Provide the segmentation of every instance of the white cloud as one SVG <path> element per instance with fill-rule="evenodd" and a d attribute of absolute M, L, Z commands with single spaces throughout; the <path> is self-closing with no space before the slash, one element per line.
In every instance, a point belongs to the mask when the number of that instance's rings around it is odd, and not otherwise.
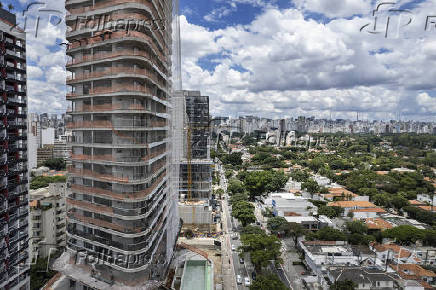
<path fill-rule="evenodd" d="M 338 116 L 354 116 L 356 111 L 367 112 L 369 117 L 379 118 L 393 115 L 398 112 L 413 116 L 425 112 L 430 116 L 434 99 L 415 100 L 416 90 L 436 90 L 436 85 L 433 77 L 436 73 L 436 68 L 432 64 L 436 55 L 433 42 L 418 29 L 423 24 L 417 21 L 409 28 L 408 34 L 415 37 L 386 39 L 382 36 L 358 31 L 365 24 L 373 20 L 367 16 L 348 19 L 340 18 L 325 24 L 306 19 L 301 11 L 294 9 L 280 10 L 276 8 L 267 8 L 253 22 L 245 26 L 233 26 L 214 31 L 182 21 L 182 47 L 189 50 L 183 49 L 183 80 L 185 89 L 199 89 L 206 95 L 211 96 L 211 109 L 213 113 L 222 115 L 255 114 L 278 117 L 286 115 L 307 114 L 326 116 L 332 112 Z M 429 10 L 428 3 L 416 6 L 414 13 L 418 20 Z M 219 59 L 218 64 L 210 63 L 208 68 L 203 65 L 204 59 L 209 56 L 208 60 Z M 341 15 L 352 15 L 357 13 L 346 13 L 344 9 Z M 368 7 L 361 6 L 362 11 Z"/>
<path fill-rule="evenodd" d="M 371 0 L 327 0 L 329 1 L 321 0 L 294 0 L 294 2 L 299 9 L 306 11 L 314 12 L 319 13 L 331 18 L 338 17 L 347 17 L 358 14 L 367 14 L 371 12 Z"/>
<path fill-rule="evenodd" d="M 28 79 L 37 79 L 43 76 L 44 74 L 40 67 L 32 66 L 28 65 L 27 68 L 27 75 Z"/>

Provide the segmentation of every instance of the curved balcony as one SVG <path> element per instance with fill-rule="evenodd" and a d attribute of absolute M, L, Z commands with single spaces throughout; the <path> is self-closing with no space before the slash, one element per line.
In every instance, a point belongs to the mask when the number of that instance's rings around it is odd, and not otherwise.
<path fill-rule="evenodd" d="M 67 9 L 69 13 L 74 14 L 81 14 L 94 11 L 101 9 L 114 7 L 114 6 L 132 3 L 141 4 L 145 6 L 149 9 L 150 9 L 151 13 L 156 16 L 158 15 L 163 19 L 162 15 L 161 15 L 160 11 L 165 11 L 160 2 L 158 2 L 161 10 L 156 9 L 155 4 L 154 6 L 153 1 L 147 0 L 114 0 L 110 1 L 107 1 L 95 4 L 96 5 L 90 6 L 77 8 L 73 8 Z M 118 8 L 113 8 L 116 9 L 120 9 Z"/>
<path fill-rule="evenodd" d="M 119 120 L 117 121 L 78 121 L 70 122 L 66 124 L 66 128 L 71 129 L 101 129 L 118 130 L 122 130 L 137 129 L 146 130 L 160 128 L 164 129 L 168 124 L 164 121 L 159 121 L 137 120 Z"/>
<path fill-rule="evenodd" d="M 94 203 L 90 203 L 85 201 L 81 201 L 68 198 L 67 199 L 67 204 L 75 206 L 89 211 L 92 212 L 102 213 L 113 214 L 114 212 L 113 208 L 109 207 L 110 206 L 98 205 Z"/>
<path fill-rule="evenodd" d="M 97 196 L 99 195 L 111 198 L 117 200 L 124 200 L 129 199 L 127 200 L 137 199 L 139 200 L 149 196 L 151 194 L 158 188 L 164 179 L 165 179 L 166 175 L 162 175 L 158 178 L 157 178 L 149 188 L 140 191 L 134 192 L 128 192 L 118 193 L 113 191 L 94 187 L 90 187 L 82 185 L 74 184 L 71 185 L 71 189 L 78 192 L 95 195 Z"/>
<path fill-rule="evenodd" d="M 116 163 L 126 163 L 145 162 L 150 161 L 150 160 L 159 156 L 167 152 L 167 149 L 163 149 L 153 153 L 147 155 L 143 157 L 124 157 L 122 156 L 118 157 L 111 155 L 113 154 L 97 155 L 74 154 L 72 154 L 71 159 L 74 161 L 83 161 L 87 162 L 98 161 L 104 161 Z"/>
<path fill-rule="evenodd" d="M 144 33 L 137 31 L 130 31 L 127 33 L 123 31 L 112 32 L 110 31 L 103 32 L 97 33 L 91 38 L 87 38 L 76 40 L 69 44 L 67 52 L 68 54 L 72 50 L 82 47 L 83 48 L 88 48 L 93 45 L 98 44 L 106 44 L 110 40 L 119 40 L 123 41 L 125 40 L 129 40 L 129 38 L 134 38 L 139 39 L 146 42 L 150 45 L 151 49 L 160 61 L 160 62 L 168 67 L 169 62 L 161 51 L 158 50 L 158 49 L 149 36 Z"/>
<path fill-rule="evenodd" d="M 67 85 L 74 83 L 76 83 L 104 77 L 113 77 L 124 74 L 127 75 L 133 75 L 138 78 L 147 78 L 153 81 L 155 85 L 159 85 L 161 90 L 164 90 L 166 83 L 158 79 L 157 75 L 153 73 L 146 69 L 141 69 L 126 67 L 116 67 L 112 68 L 109 68 L 102 71 L 94 72 L 83 74 L 79 74 L 73 77 L 67 77 Z"/>
<path fill-rule="evenodd" d="M 67 111 L 68 114 L 74 114 L 93 113 L 97 113 L 101 112 L 102 113 L 108 112 L 122 111 L 122 113 L 145 113 L 149 114 L 163 118 L 167 118 L 167 112 L 154 112 L 148 109 L 141 104 L 125 103 L 105 103 L 107 104 L 95 105 L 84 105 L 79 108 L 76 107 L 73 111 L 70 107 Z M 1 135 L 0 138 L 1 140 Z"/>
<path fill-rule="evenodd" d="M 81 94 L 72 92 L 66 94 L 67 100 L 82 97 L 100 95 L 113 94 L 124 93 L 122 94 L 135 93 L 144 94 L 151 97 L 156 94 L 149 88 L 143 86 L 125 85 L 114 85 L 110 87 L 101 87 L 90 89 L 88 93 L 83 93 Z M 165 101 L 166 101 L 166 98 L 160 98 Z"/>
<path fill-rule="evenodd" d="M 96 179 L 108 182 L 117 183 L 127 184 L 132 183 L 144 183 L 149 182 L 152 178 L 152 176 L 160 171 L 165 168 L 164 166 L 167 162 L 163 162 L 159 161 L 161 162 L 154 163 L 151 171 L 147 173 L 133 174 L 126 173 L 121 171 L 117 172 L 107 173 L 101 173 L 88 169 L 76 168 L 72 166 L 68 167 L 68 173 L 71 174 L 82 177 L 96 178 Z M 143 176 L 147 174 L 147 177 Z"/>
<path fill-rule="evenodd" d="M 117 52 L 104 53 L 100 52 L 93 55 L 84 55 L 80 57 L 71 60 L 67 62 L 66 66 L 68 67 L 85 63 L 106 60 L 113 61 L 114 58 L 121 57 L 141 57 L 145 60 L 149 62 L 160 73 L 161 77 L 166 78 L 165 72 L 166 73 L 169 71 L 166 68 L 156 62 L 158 59 L 153 56 L 151 56 L 148 52 L 144 51 L 138 51 L 126 49 L 125 50 L 115 51 Z"/>

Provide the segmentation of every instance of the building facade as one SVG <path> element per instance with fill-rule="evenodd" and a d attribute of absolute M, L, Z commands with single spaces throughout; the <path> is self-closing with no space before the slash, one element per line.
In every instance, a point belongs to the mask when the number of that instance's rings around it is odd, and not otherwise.
<path fill-rule="evenodd" d="M 66 52 L 70 59 L 67 65 L 68 75 L 67 84 L 72 89 L 67 95 L 67 100 L 71 101 L 70 121 L 66 127 L 73 132 L 68 144 L 72 146 L 71 165 L 68 169 L 71 188 L 67 196 L 67 251 L 64 256 L 76 257 L 80 253 L 98 255 L 105 263 L 87 264 L 85 258 L 84 268 L 77 267 L 76 263 L 59 263 L 59 269 L 71 282 L 70 287 L 78 289 L 84 288 L 137 287 L 163 278 L 172 256 L 178 229 L 178 218 L 173 216 L 175 203 L 169 190 L 169 116 L 168 112 L 171 93 L 171 33 L 172 1 L 154 0 L 147 1 L 141 0 L 130 1 L 105 0 L 101 1 L 66 1 L 67 40 L 70 44 Z M 99 26 L 92 29 L 87 25 L 88 21 L 99 22 Z"/>
<path fill-rule="evenodd" d="M 211 198 L 212 168 L 213 162 L 210 158 L 210 149 L 209 145 L 210 139 L 210 134 L 209 97 L 201 95 L 200 91 L 183 91 L 185 115 L 184 122 L 184 130 L 186 135 L 186 139 L 184 143 L 185 150 L 185 154 L 181 161 L 179 190 L 181 195 L 188 197 L 188 183 L 190 178 L 191 199 L 209 201 Z M 189 162 L 190 164 L 190 175 L 188 170 Z M 188 149 L 188 142 L 190 143 Z"/>
<path fill-rule="evenodd" d="M 178 132 L 178 136 L 174 137 L 176 146 L 174 156 L 178 156 L 176 163 L 180 164 L 178 168 L 178 179 L 177 186 L 179 194 L 179 215 L 186 227 L 194 227 L 206 231 L 214 231 L 214 215 L 212 205 L 212 170 L 213 160 L 210 159 L 210 126 L 209 103 L 209 97 L 201 95 L 200 91 L 190 91 L 185 90 L 176 92 L 176 108 L 175 127 L 174 131 Z"/>
<path fill-rule="evenodd" d="M 28 199 L 27 138 L 26 120 L 27 116 L 26 75 L 26 54 L 25 33 L 18 29 L 10 29 L 17 23 L 14 15 L 0 8 L 0 63 L 2 67 L 0 86 L 2 97 L 0 101 L 0 112 L 1 116 L 0 127 L 0 223 L 0 289 L 29 289 L 28 216 Z"/>
<path fill-rule="evenodd" d="M 62 251 L 66 243 L 66 223 L 65 218 L 66 212 L 65 197 L 66 183 L 51 183 L 48 187 L 30 191 L 30 200 L 29 204 L 30 210 L 29 228 L 30 242 L 30 252 L 32 256 L 32 261 L 34 261 L 38 258 L 43 258 L 53 254 L 56 251 Z"/>

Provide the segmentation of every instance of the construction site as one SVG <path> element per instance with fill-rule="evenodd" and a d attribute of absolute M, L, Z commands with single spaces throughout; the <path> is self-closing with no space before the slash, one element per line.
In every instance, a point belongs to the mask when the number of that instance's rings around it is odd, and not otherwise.
<path fill-rule="evenodd" d="M 213 234 L 217 232 L 216 223 L 216 212 L 215 203 L 212 199 L 212 173 L 213 161 L 210 157 L 210 127 L 209 104 L 209 97 L 203 96 L 197 91 L 178 91 L 175 98 L 177 103 L 175 107 L 180 111 L 175 113 L 174 126 L 177 126 L 174 130 L 178 136 L 174 136 L 174 145 L 177 149 L 173 153 L 178 171 L 179 215 L 183 222 L 182 231 L 189 229 L 198 235 Z"/>

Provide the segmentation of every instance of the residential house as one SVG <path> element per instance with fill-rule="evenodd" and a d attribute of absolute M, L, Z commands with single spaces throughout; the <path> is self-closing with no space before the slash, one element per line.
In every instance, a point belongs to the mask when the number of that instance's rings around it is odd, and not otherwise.
<path fill-rule="evenodd" d="M 335 206 L 340 207 L 344 209 L 344 214 L 342 215 L 347 216 L 349 212 L 356 210 L 365 209 L 377 208 L 377 206 L 372 203 L 368 201 L 337 201 L 335 202 L 331 202 L 326 205 L 331 206 Z"/>
<path fill-rule="evenodd" d="M 399 264 L 395 265 L 391 264 L 389 266 L 401 276 L 404 280 L 413 280 L 417 281 L 426 289 L 436 289 L 436 275 L 433 271 L 427 270 L 416 264 Z"/>
<path fill-rule="evenodd" d="M 379 207 L 374 207 L 376 208 L 367 208 L 351 210 L 352 213 L 354 218 L 359 219 L 376 218 L 383 214 L 387 213 L 386 212 L 385 210 Z"/>
<path fill-rule="evenodd" d="M 386 272 L 382 269 L 374 267 L 330 267 L 328 271 L 328 277 L 331 283 L 333 283 L 336 281 L 343 281 L 350 280 L 357 284 L 355 290 L 364 290 L 368 289 L 375 290 L 400 289 L 399 283 L 397 282 L 398 278 L 397 276 L 391 273 Z"/>
<path fill-rule="evenodd" d="M 344 241 L 300 241 L 299 246 L 304 253 L 305 260 L 304 261 L 307 266 L 313 273 L 317 275 L 320 284 L 325 285 L 326 283 L 324 279 L 328 272 L 328 267 L 333 265 L 338 266 L 358 266 L 360 262 L 360 256 Z"/>

